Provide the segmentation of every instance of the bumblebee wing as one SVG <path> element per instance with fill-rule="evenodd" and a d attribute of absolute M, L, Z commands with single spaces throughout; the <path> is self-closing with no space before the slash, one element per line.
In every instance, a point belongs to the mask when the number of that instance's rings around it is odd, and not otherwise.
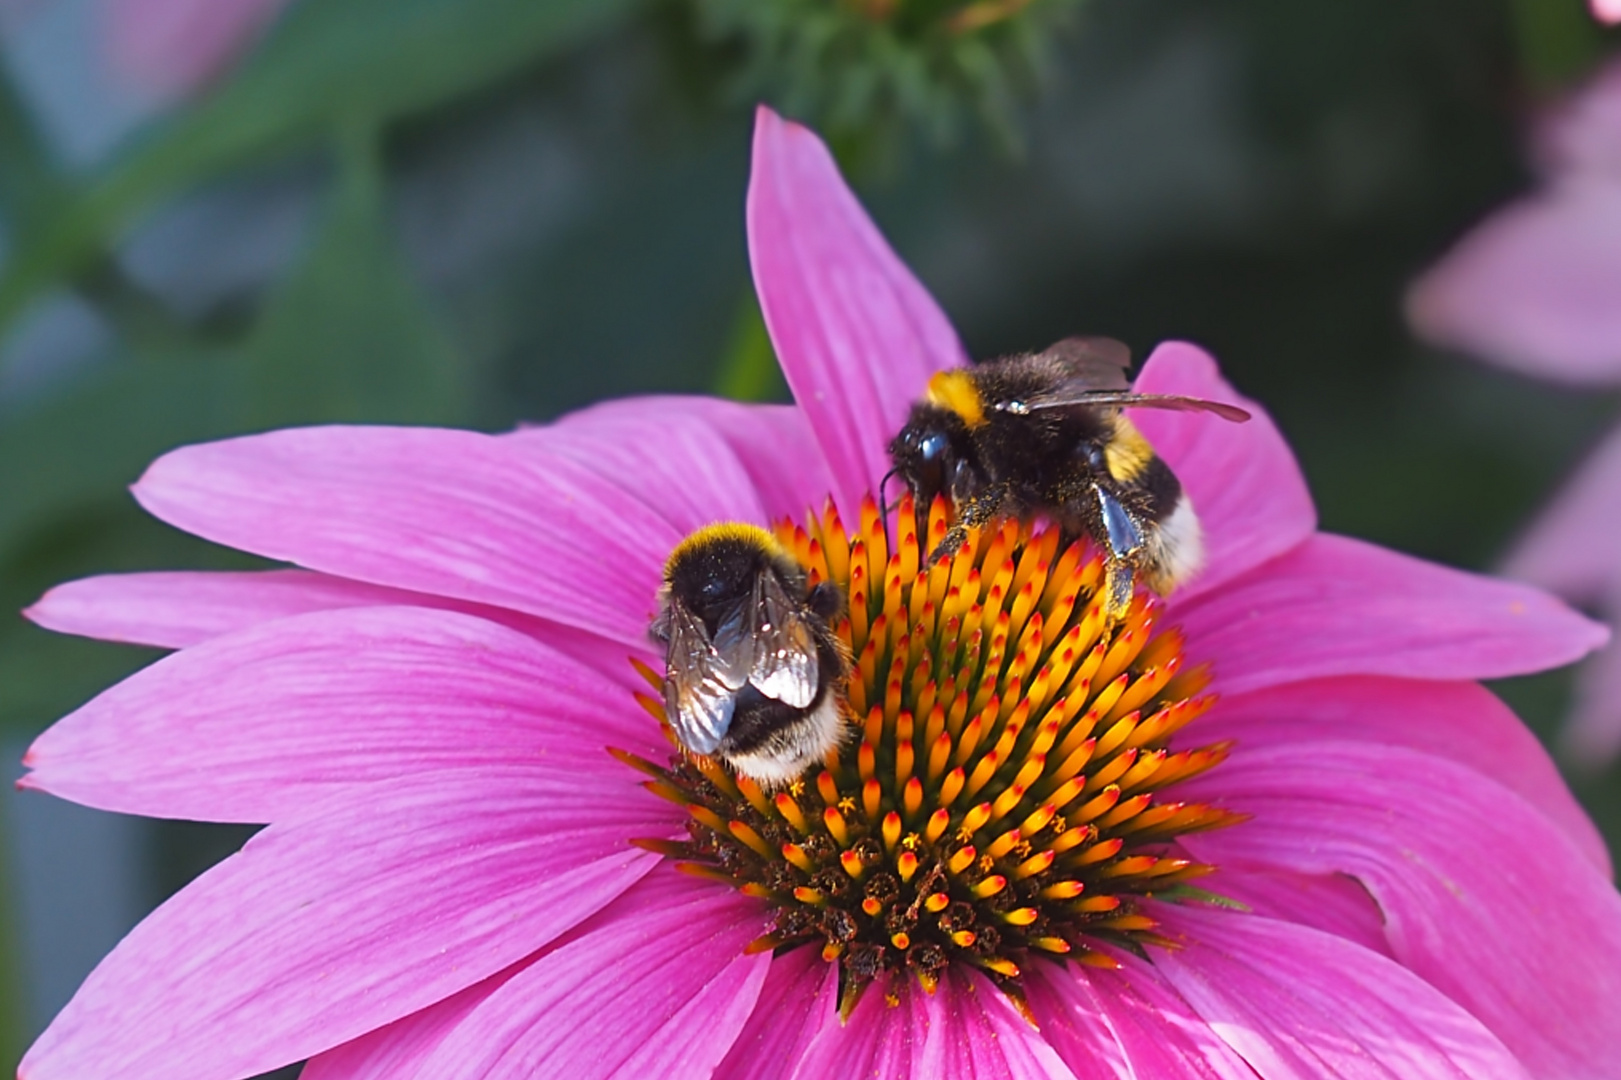
<path fill-rule="evenodd" d="M 667 626 L 669 634 L 665 688 L 667 716 L 682 744 L 695 753 L 712 754 L 729 728 L 735 705 L 735 693 L 747 679 L 748 656 L 738 657 L 739 646 L 747 651 L 747 636 L 728 624 L 741 621 L 741 617 L 721 626 L 712 644 L 701 620 L 681 604 L 671 604 Z"/>
<path fill-rule="evenodd" d="M 1243 408 L 1226 403 L 1179 395 L 1127 393 L 1094 394 L 1090 398 L 1088 404 L 1112 404 L 1127 407 L 1158 408 L 1179 411 L 1201 411 L 1211 413 L 1231 422 L 1240 423 L 1247 422 L 1252 415 Z"/>
<path fill-rule="evenodd" d="M 1117 340 L 1101 337 L 1071 337 L 1058 342 L 1037 355 L 1037 359 L 1055 361 L 1068 372 L 1067 385 L 1096 390 L 1128 390 L 1129 384 L 1126 373 L 1132 363 L 1129 347 Z"/>
<path fill-rule="evenodd" d="M 1209 412 L 1231 422 L 1241 423 L 1250 420 L 1251 414 L 1246 410 L 1229 404 L 1179 395 L 1141 394 L 1126 391 L 1098 390 L 1075 385 L 1068 385 L 1026 403 L 1030 411 L 1080 405 L 1156 408 L 1180 411 L 1198 411 Z"/>
<path fill-rule="evenodd" d="M 794 708 L 807 708 L 815 698 L 819 680 L 819 665 L 814 634 L 804 610 L 790 599 L 775 573 L 767 572 L 757 575 L 751 609 L 754 652 L 748 681 L 763 694 Z"/>

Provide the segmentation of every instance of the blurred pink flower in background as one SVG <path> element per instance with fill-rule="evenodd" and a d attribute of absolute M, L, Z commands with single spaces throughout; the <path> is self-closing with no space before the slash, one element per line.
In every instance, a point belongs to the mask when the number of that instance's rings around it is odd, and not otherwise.
<path fill-rule="evenodd" d="M 867 219 L 814 134 L 761 111 L 748 202 L 749 251 L 762 306 L 797 406 L 749 406 L 700 398 L 628 398 L 505 437 L 434 429 L 331 427 L 277 432 L 177 450 L 154 464 L 135 490 L 145 508 L 180 529 L 301 567 L 257 573 L 155 573 L 94 578 L 53 589 L 29 614 L 54 630 L 178 649 L 56 724 L 30 750 L 28 785 L 110 811 L 269 825 L 253 841 L 162 905 L 104 961 L 23 1062 L 25 1080 L 233 1080 L 310 1056 L 306 1080 L 504 1080 L 535 1076 L 1038 1078 L 1444 1078 L 1600 1080 L 1621 1056 L 1621 909 L 1603 844 L 1528 731 L 1475 680 L 1566 664 L 1604 641 L 1605 632 L 1536 589 L 1450 570 L 1316 530 L 1315 510 L 1292 454 L 1262 409 L 1243 427 L 1167 412 L 1138 419 L 1200 509 L 1208 535 L 1209 569 L 1166 603 L 1160 625 L 1180 625 L 1190 661 L 1211 661 L 1220 703 L 1197 722 L 1200 739 L 1233 740 L 1230 759 L 1176 788 L 1176 796 L 1252 816 L 1240 825 L 1179 839 L 1178 851 L 1221 868 L 1212 885 L 1247 908 L 1143 902 L 1171 944 L 1107 970 L 1033 958 L 1022 964 L 1033 1027 L 974 965 L 950 967 L 932 994 L 902 972 L 839 1020 L 835 968 L 814 947 L 747 952 L 771 924 L 773 902 L 717 879 L 673 873 L 669 859 L 627 841 L 684 835 L 688 811 L 653 795 L 603 745 L 667 760 L 658 726 L 635 704 L 628 656 L 659 664 L 645 634 L 665 556 L 684 534 L 717 518 L 765 522 L 834 500 L 849 521 L 887 466 L 884 446 L 931 373 L 965 361 L 949 322 Z M 1242 401 L 1201 350 L 1173 342 L 1148 358 L 1138 388 Z"/>
<path fill-rule="evenodd" d="M 1592 11 L 1599 20 L 1608 23 L 1621 23 L 1621 0 L 1591 0 Z"/>
<path fill-rule="evenodd" d="M 219 75 L 252 46 L 290 0 L 103 0 L 106 43 L 111 67 L 140 89 L 161 99 L 175 99 L 194 92 Z"/>
<path fill-rule="evenodd" d="M 1408 297 L 1409 320 L 1422 336 L 1514 370 L 1580 386 L 1621 386 L 1621 64 L 1614 64 L 1545 121 L 1537 133 L 1536 152 L 1545 179 L 1540 189 L 1503 209 L 1474 230 L 1415 284 Z M 1603 442 L 1520 541 L 1506 562 L 1505 571 L 1615 616 L 1621 615 L 1621 433 L 1618 429 Z M 1612 645 L 1583 668 L 1567 743 L 1576 761 L 1603 764 L 1621 750 L 1621 647 Z"/>

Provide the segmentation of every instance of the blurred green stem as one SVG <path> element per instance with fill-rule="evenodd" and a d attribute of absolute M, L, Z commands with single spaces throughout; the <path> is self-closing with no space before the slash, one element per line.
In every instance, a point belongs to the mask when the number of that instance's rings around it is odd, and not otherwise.
<path fill-rule="evenodd" d="M 343 117 L 336 125 L 334 132 L 334 152 L 342 198 L 366 205 L 373 205 L 379 200 L 383 186 L 382 126 L 372 117 L 362 114 Z"/>
<path fill-rule="evenodd" d="M 38 236 L 42 223 L 52 220 L 71 197 L 66 180 L 60 175 L 8 67 L 0 57 L 0 198 L 12 252 L 28 248 Z M 104 246 L 90 252 L 76 284 L 85 298 L 98 305 L 120 326 L 126 337 L 142 344 L 166 344 L 178 339 L 184 330 L 167 308 L 132 282 Z"/>
<path fill-rule="evenodd" d="M 18 88 L 10 67 L 0 57 L 0 198 L 7 210 L 7 225 L 13 242 L 35 222 L 44 219 L 47 209 L 54 207 L 61 194 L 61 181 Z"/>
<path fill-rule="evenodd" d="M 714 387 L 718 395 L 739 401 L 764 401 L 781 400 L 786 390 L 759 305 L 751 289 L 740 306 L 729 343 L 724 353 Z"/>

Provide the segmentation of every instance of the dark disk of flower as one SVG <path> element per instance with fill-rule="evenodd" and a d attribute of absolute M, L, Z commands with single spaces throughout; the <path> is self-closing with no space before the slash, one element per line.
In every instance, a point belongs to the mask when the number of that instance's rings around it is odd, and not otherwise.
<path fill-rule="evenodd" d="M 617 751 L 617 756 L 653 777 L 645 786 L 689 811 L 688 841 L 636 841 L 777 907 L 774 929 L 754 946 L 782 950 L 817 942 L 826 960 L 841 963 L 841 1007 L 848 1011 L 874 979 L 905 969 L 931 992 L 950 963 L 982 968 L 1021 1006 L 1020 972 L 1036 956 L 1114 967 L 1102 943 L 1141 954 L 1146 944 L 1169 945 L 1138 901 L 1197 893 L 1185 884 L 1213 869 L 1181 854 L 1176 837 L 1240 821 L 1232 811 L 1166 797 L 1173 785 L 1219 764 L 1229 748 L 1221 744 L 1172 751 L 1170 739 L 1210 707 L 1207 670 L 1183 665 L 1181 633 L 1157 627 L 1161 604 L 1142 592 L 1122 620 L 1108 624 L 1099 593 L 1102 561 L 1078 542 L 1062 552 L 1053 529 L 1030 534 L 1015 523 L 972 537 L 952 558 L 929 567 L 921 557 L 945 536 L 945 504 L 932 507 L 921 544 L 909 500 L 900 510 L 901 535 L 894 553 L 869 499 L 853 539 L 831 508 L 808 528 L 784 525 L 778 534 L 815 581 L 832 581 L 845 590 L 849 609 L 837 628 L 855 663 L 844 693 L 851 730 L 844 746 L 786 790 L 768 791 L 706 758 L 676 755 L 666 767 Z M 638 697 L 663 722 L 662 692 Z M 657 692 L 658 674 L 643 670 Z"/>
<path fill-rule="evenodd" d="M 980 116 L 1001 134 L 1010 134 L 1016 98 L 1037 85 L 1045 42 L 1056 21 L 1076 7 L 1079 0 L 690 0 L 695 29 L 701 39 L 741 60 L 740 88 L 749 98 L 765 95 L 791 112 L 814 120 L 845 146 L 864 135 L 888 137 L 896 124 L 921 128 L 937 142 L 953 136 L 964 113 Z"/>

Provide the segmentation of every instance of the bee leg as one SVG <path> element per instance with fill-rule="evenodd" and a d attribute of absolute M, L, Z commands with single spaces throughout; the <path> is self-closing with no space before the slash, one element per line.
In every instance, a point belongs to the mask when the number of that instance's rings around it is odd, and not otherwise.
<path fill-rule="evenodd" d="M 1107 622 L 1111 625 L 1123 618 L 1129 610 L 1134 591 L 1135 577 L 1134 567 L 1129 561 L 1111 558 L 1105 564 L 1104 590 L 1105 594 L 1104 615 Z"/>
<path fill-rule="evenodd" d="M 966 540 L 969 528 L 959 520 L 951 525 L 942 541 L 929 555 L 928 562 L 931 566 L 954 555 Z"/>
<path fill-rule="evenodd" d="M 822 582 L 811 588 L 807 596 L 806 604 L 815 614 L 826 620 L 831 620 L 843 613 L 845 602 L 840 590 L 830 582 Z"/>
<path fill-rule="evenodd" d="M 1122 504 L 1101 486 L 1094 486 L 1109 551 L 1105 569 L 1105 617 L 1110 624 L 1123 618 L 1130 606 L 1135 583 L 1135 568 L 1144 549 L 1142 534 L 1136 522 Z"/>
<path fill-rule="evenodd" d="M 1004 515 L 1002 511 L 1008 500 L 1008 490 L 1001 485 L 984 490 L 975 496 L 958 501 L 956 517 L 942 541 L 929 555 L 930 566 L 956 553 L 967 539 L 970 530 L 984 525 Z"/>

